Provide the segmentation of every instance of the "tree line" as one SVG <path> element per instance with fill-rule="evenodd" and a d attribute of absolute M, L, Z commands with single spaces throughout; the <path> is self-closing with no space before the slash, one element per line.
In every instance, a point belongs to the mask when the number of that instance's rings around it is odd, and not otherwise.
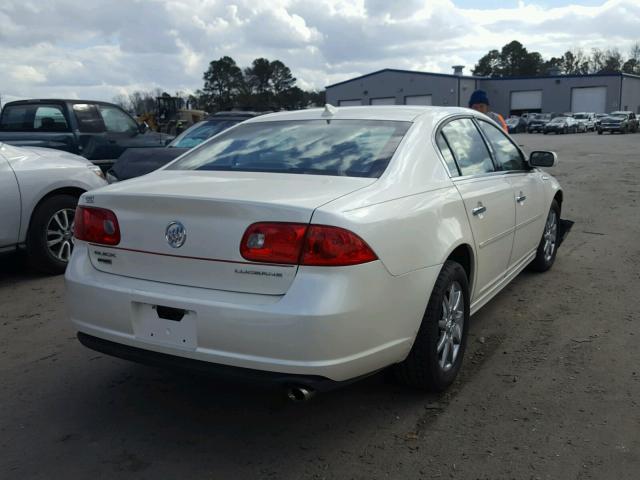
<path fill-rule="evenodd" d="M 233 110 L 274 111 L 299 109 L 314 105 L 323 105 L 325 100 L 325 91 L 304 91 L 296 85 L 296 79 L 289 68 L 282 61 L 263 58 L 256 58 L 249 67 L 243 69 L 229 55 L 211 62 L 203 75 L 204 87 L 192 93 L 176 92 L 173 96 L 177 98 L 177 108 L 198 109 L 213 113 L 219 111 Z M 115 103 L 138 115 L 155 110 L 157 97 L 170 95 L 160 89 L 145 91 L 135 91 L 128 95 L 119 95 L 113 98 Z"/>
<path fill-rule="evenodd" d="M 588 53 L 581 49 L 568 50 L 563 55 L 546 59 L 538 52 L 528 50 L 518 41 L 514 40 L 503 46 L 501 50 L 492 49 L 480 59 L 472 71 L 473 75 L 493 77 L 520 76 L 543 76 L 551 73 L 570 74 L 623 73 L 640 75 L 640 42 L 633 44 L 626 58 L 617 48 L 610 48 L 604 49 L 594 48 Z"/>

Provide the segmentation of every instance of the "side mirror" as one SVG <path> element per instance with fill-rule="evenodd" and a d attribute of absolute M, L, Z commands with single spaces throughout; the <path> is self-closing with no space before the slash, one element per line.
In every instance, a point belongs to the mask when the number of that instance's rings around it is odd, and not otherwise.
<path fill-rule="evenodd" d="M 534 151 L 530 154 L 529 161 L 529 165 L 533 167 L 552 167 L 557 160 L 557 156 L 555 152 L 551 151 Z"/>
<path fill-rule="evenodd" d="M 149 128 L 148 124 L 145 122 L 141 122 L 138 127 L 139 133 L 144 134 Z"/>

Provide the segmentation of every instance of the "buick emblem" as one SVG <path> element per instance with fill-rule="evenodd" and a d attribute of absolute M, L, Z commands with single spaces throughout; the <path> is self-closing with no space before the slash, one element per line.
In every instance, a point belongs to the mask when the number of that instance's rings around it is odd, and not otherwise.
<path fill-rule="evenodd" d="M 170 246 L 174 248 L 179 248 L 185 243 L 187 235 L 185 228 L 181 222 L 175 221 L 171 221 L 166 228 L 165 235 L 167 241 Z"/>

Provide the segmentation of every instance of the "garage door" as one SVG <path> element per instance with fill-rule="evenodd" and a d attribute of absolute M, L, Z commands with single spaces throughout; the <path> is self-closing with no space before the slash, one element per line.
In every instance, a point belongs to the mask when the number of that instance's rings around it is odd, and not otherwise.
<path fill-rule="evenodd" d="M 396 103 L 396 98 L 394 97 L 385 97 L 383 98 L 373 98 L 370 100 L 370 104 L 373 105 L 395 105 Z"/>
<path fill-rule="evenodd" d="M 511 110 L 525 110 L 523 111 L 540 110 L 542 107 L 542 90 L 535 90 L 533 91 L 517 91 L 511 92 Z"/>
<path fill-rule="evenodd" d="M 571 108 L 572 112 L 584 112 L 605 113 L 606 109 L 606 101 L 607 87 L 580 87 L 576 88 L 572 88 L 571 97 Z"/>
<path fill-rule="evenodd" d="M 413 96 L 405 96 L 405 105 L 424 105 L 428 106 L 432 105 L 432 95 L 415 95 Z"/>
<path fill-rule="evenodd" d="M 360 99 L 356 99 L 358 100 L 339 100 L 338 105 L 341 106 L 360 106 L 363 104 L 362 103 Z"/>

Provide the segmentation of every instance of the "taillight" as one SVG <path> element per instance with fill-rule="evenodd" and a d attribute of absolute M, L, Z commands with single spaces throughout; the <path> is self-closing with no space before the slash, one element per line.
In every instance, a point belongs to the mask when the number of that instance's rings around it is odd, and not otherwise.
<path fill-rule="evenodd" d="M 110 210 L 99 208 L 82 206 L 78 206 L 74 218 L 74 235 L 76 239 L 88 242 L 106 245 L 117 245 L 120 241 L 120 231 L 116 215 Z"/>
<path fill-rule="evenodd" d="M 250 226 L 243 236 L 240 248 L 241 255 L 247 260 L 266 263 L 295 264 L 314 266 L 341 266 L 354 265 L 369 262 L 377 259 L 375 253 L 359 236 L 345 229 L 332 226 L 299 224 L 295 223 L 257 223 Z"/>
<path fill-rule="evenodd" d="M 240 253 L 245 259 L 258 262 L 288 264 L 297 264 L 299 259 L 302 243 L 307 226 L 306 224 L 286 223 L 257 223 L 250 226 L 246 231 L 241 242 Z"/>
<path fill-rule="evenodd" d="M 360 264 L 376 260 L 377 256 L 373 251 L 359 236 L 345 229 L 337 227 L 320 225 L 310 225 L 305 240 L 300 265 L 329 266 L 343 266 Z"/>

